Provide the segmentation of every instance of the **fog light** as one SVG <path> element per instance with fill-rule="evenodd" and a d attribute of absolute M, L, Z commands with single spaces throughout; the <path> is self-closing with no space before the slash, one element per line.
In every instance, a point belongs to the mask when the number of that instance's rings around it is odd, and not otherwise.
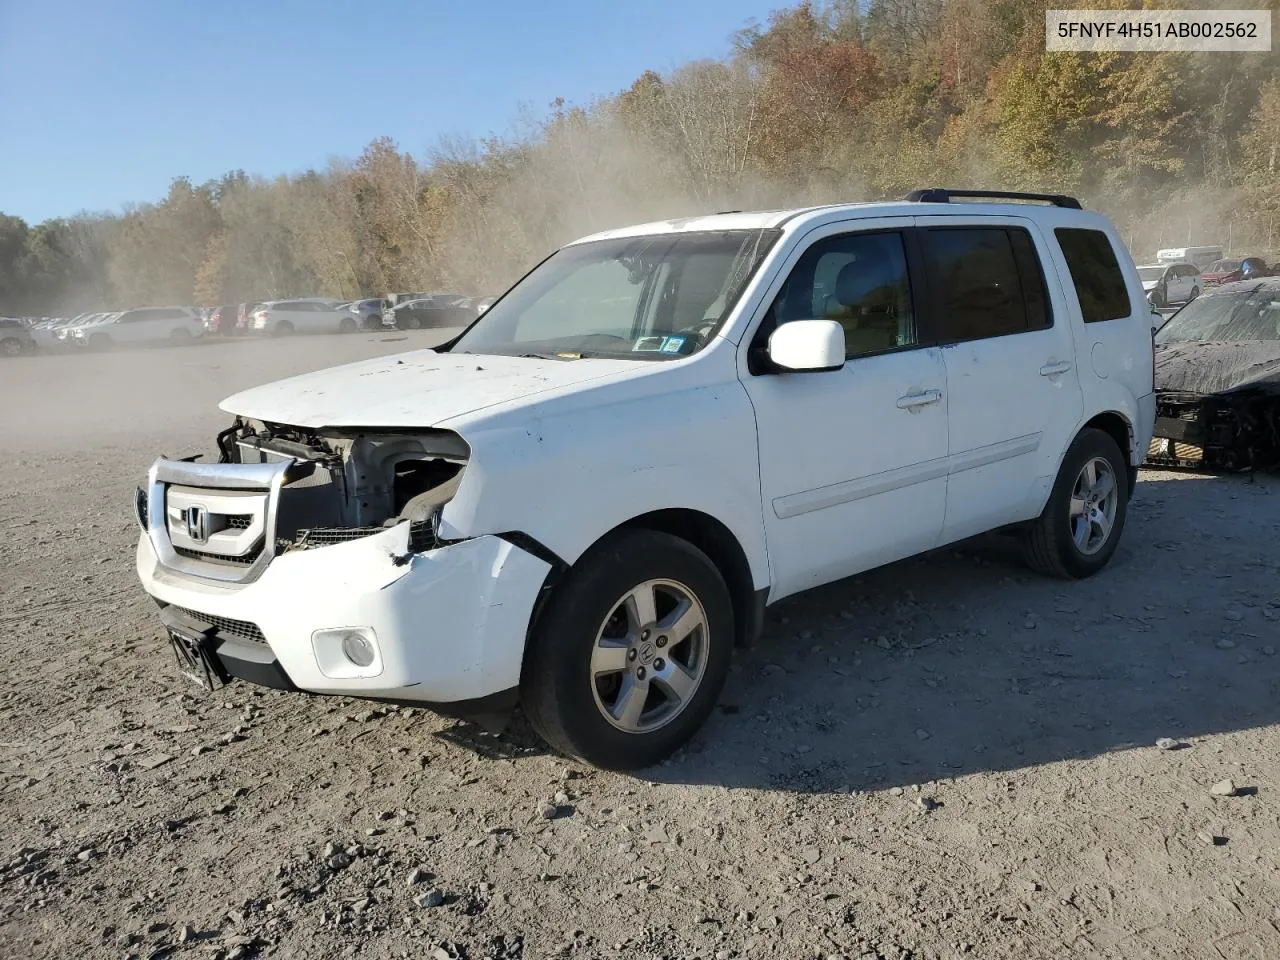
<path fill-rule="evenodd" d="M 357 666 L 362 667 L 367 667 L 372 664 L 375 658 L 376 652 L 373 646 L 367 638 L 357 632 L 348 632 L 343 635 L 342 642 L 342 650 L 347 659 Z"/>
<path fill-rule="evenodd" d="M 376 634 L 371 627 L 350 627 L 314 631 L 312 638 L 312 645 L 318 667 L 325 676 L 336 679 L 376 677 L 382 673 L 383 667 L 381 652 Z"/>

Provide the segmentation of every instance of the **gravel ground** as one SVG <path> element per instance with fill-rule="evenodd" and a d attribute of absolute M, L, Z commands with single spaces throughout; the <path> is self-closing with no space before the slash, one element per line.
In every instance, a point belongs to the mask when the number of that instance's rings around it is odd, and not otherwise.
<path fill-rule="evenodd" d="M 423 711 L 281 694 L 237 684 L 201 698 L 180 678 L 133 572 L 132 490 L 155 455 L 203 451 L 225 419 L 215 402 L 235 389 L 320 366 L 429 343 L 430 333 L 317 338 L 14 360 L 0 364 L 0 527 L 3 531 L 0 727 L 0 954 L 11 957 L 665 958 L 1259 958 L 1280 956 L 1279 817 L 1280 481 L 1144 472 L 1122 546 L 1108 570 L 1091 581 L 1064 585 L 1026 573 L 1005 543 L 990 537 L 827 587 L 775 606 L 760 644 L 739 656 L 716 715 L 688 749 L 642 778 L 604 774 L 544 752 L 519 720 L 500 738 Z"/>

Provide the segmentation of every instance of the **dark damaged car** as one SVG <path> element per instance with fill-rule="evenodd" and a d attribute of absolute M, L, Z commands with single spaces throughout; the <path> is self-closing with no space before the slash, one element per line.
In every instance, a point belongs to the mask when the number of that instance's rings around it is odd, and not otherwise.
<path fill-rule="evenodd" d="M 1147 459 L 1147 464 L 1224 470 L 1273 469 L 1280 465 L 1280 277 L 1232 283 L 1212 288 L 1174 314 L 1155 335 L 1157 407 L 1154 435 Z"/>

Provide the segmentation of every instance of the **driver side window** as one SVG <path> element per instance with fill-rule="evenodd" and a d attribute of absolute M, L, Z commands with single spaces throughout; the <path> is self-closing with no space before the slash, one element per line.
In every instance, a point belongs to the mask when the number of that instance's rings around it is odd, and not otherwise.
<path fill-rule="evenodd" d="M 834 319 L 845 328 L 846 360 L 913 345 L 918 342 L 903 238 L 900 232 L 843 234 L 822 239 L 811 246 L 797 263 L 773 305 L 773 314 L 777 325 L 799 319 Z"/>

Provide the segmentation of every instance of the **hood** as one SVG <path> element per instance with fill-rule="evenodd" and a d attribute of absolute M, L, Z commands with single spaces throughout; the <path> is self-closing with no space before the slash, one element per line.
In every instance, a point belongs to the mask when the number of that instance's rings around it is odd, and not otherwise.
<path fill-rule="evenodd" d="M 1206 272 L 1201 274 L 1201 279 L 1221 282 L 1229 278 L 1239 275 L 1240 271 L 1220 271 L 1216 272 Z"/>
<path fill-rule="evenodd" d="M 553 390 L 636 370 L 643 361 L 600 359 L 560 360 L 487 355 L 437 353 L 430 349 L 372 359 L 293 377 L 237 393 L 220 402 L 220 409 L 239 416 L 308 428 L 347 427 L 425 428 L 503 402 L 528 398 Z"/>
<path fill-rule="evenodd" d="M 1163 392 L 1182 392 L 1205 395 L 1230 393 L 1252 389 L 1280 395 L 1280 340 L 1260 341 L 1206 342 L 1176 343 L 1156 346 L 1156 389 Z"/>
<path fill-rule="evenodd" d="M 94 320 L 80 323 L 68 328 L 72 330 L 85 330 L 107 324 L 113 321 L 114 316 L 109 316 Z"/>

